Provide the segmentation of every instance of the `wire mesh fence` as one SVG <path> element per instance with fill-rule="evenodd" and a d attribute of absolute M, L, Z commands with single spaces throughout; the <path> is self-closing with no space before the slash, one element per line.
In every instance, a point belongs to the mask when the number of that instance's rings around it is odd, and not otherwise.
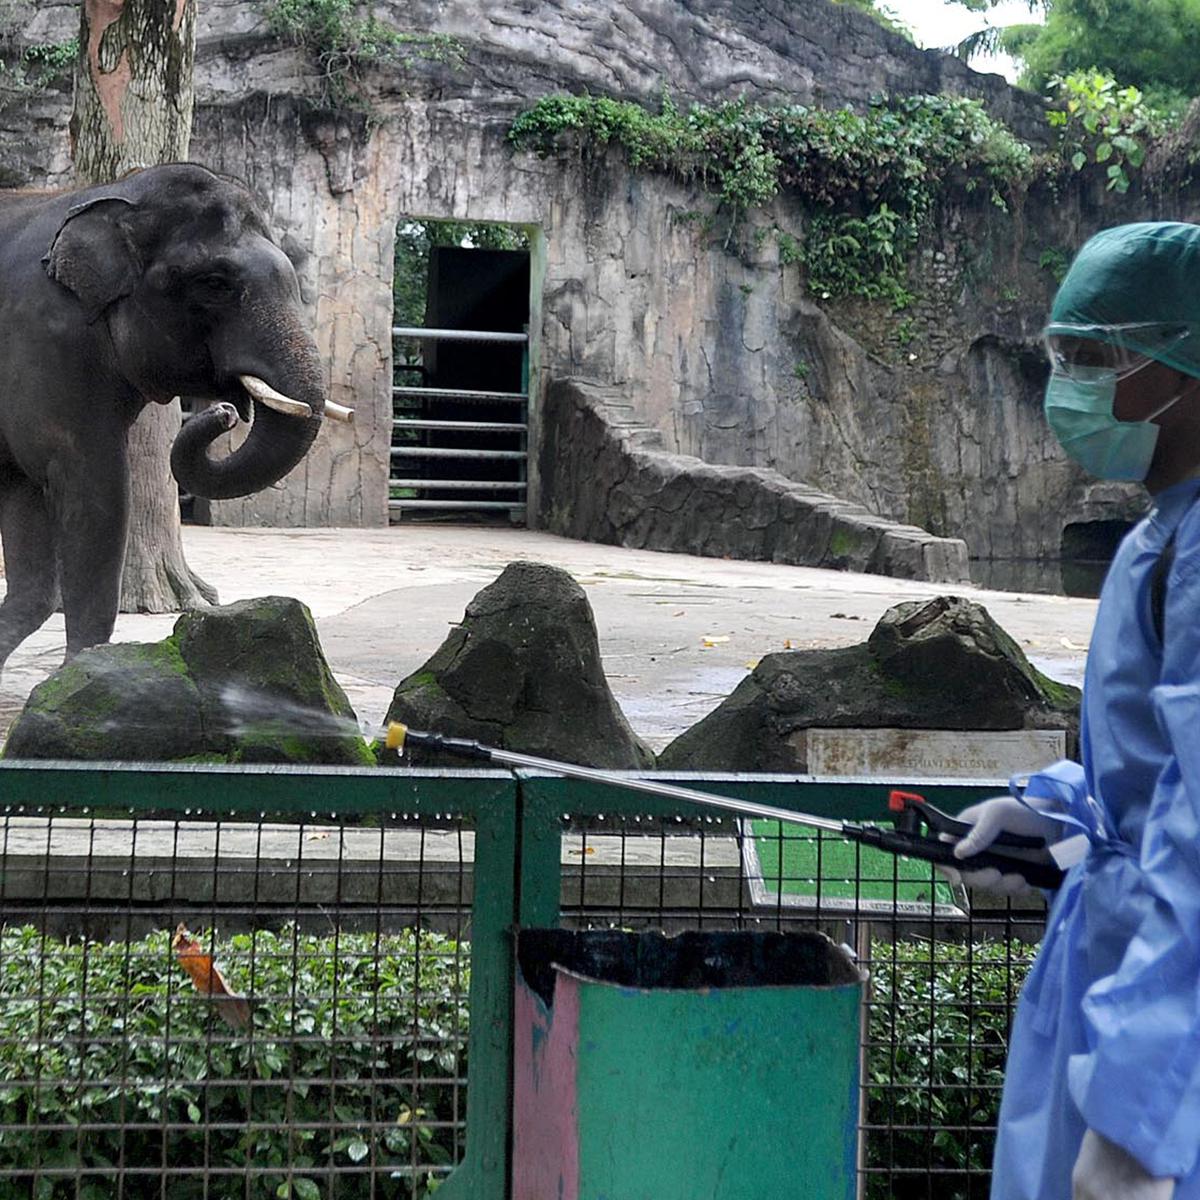
<path fill-rule="evenodd" d="M 264 812 L 252 816 L 15 806 L 0 810 L 0 1198 L 194 1197 L 425 1197 L 467 1156 L 466 1099 L 471 967 L 482 960 L 487 915 L 493 1026 L 513 985 L 502 969 L 513 892 L 535 884 L 538 846 L 495 837 L 478 845 L 482 816 L 508 810 L 483 792 L 476 816 L 436 817 L 429 802 L 420 820 L 382 811 L 356 818 Z M 930 868 L 788 824 L 622 813 L 601 815 L 591 796 L 576 819 L 561 815 L 576 794 L 559 780 L 553 781 L 543 866 L 553 873 L 543 909 L 571 928 L 820 930 L 851 947 L 870 974 L 862 1018 L 861 1196 L 953 1200 L 985 1196 L 1007 1034 L 1015 1001 L 1044 921 L 1044 911 L 953 888 Z M 503 1156 L 478 1174 L 480 1194 L 503 1196 Z M 500 1028 L 475 1070 L 495 1070 L 507 1040 Z M 501 1080 L 490 1117 L 504 1111 Z M 470 1140 L 496 1135 L 473 1124 Z"/>
<path fill-rule="evenodd" d="M 98 816 L 29 809 L 0 817 L 0 1196 L 67 1197 L 314 1197 L 421 1196 L 461 1158 L 465 1127 L 471 832 L 459 821 L 429 829 L 384 817 L 372 828 L 327 819 Z"/>

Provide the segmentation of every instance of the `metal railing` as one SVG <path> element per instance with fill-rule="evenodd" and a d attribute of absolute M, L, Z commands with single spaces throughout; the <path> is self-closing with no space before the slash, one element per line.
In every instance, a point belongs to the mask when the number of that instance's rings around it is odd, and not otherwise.
<path fill-rule="evenodd" d="M 1015 996 L 1044 918 L 1040 910 L 971 906 L 922 864 L 904 863 L 798 827 L 726 819 L 641 794 L 526 774 L 273 767 L 38 764 L 0 762 L 0 1195 L 143 1196 L 423 1197 L 438 1182 L 437 1200 L 504 1200 L 508 1185 L 513 1003 L 512 930 L 517 927 L 820 928 L 855 948 L 872 976 L 864 1017 L 861 1194 L 869 1198 L 985 1196 L 1005 1036 Z M 681 781 L 750 800 L 852 820 L 880 815 L 888 789 L 878 781 L 682 775 Z M 906 782 L 952 810 L 995 791 L 997 783 Z"/>
<path fill-rule="evenodd" d="M 519 392 L 441 387 L 397 385 L 393 387 L 393 441 L 390 459 L 410 469 L 389 479 L 389 510 L 393 513 L 468 510 L 504 510 L 512 520 L 524 520 L 526 508 L 528 387 Z M 504 344 L 527 348 L 529 339 L 526 333 L 442 329 L 400 326 L 392 327 L 393 342 L 402 340 Z M 479 420 L 463 416 L 463 408 L 475 408 L 483 414 Z M 462 499 L 463 492 L 480 492 L 479 498 Z M 398 371 L 419 369 L 398 364 Z M 528 380 L 527 356 L 523 377 Z"/>

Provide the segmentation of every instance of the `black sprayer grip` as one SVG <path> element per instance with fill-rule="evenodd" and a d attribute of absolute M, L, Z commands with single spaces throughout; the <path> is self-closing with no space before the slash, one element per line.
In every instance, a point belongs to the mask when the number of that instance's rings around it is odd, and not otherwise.
<path fill-rule="evenodd" d="M 491 762 L 492 750 L 476 741 L 449 737 L 434 733 L 408 729 L 405 735 L 406 743 L 414 743 L 435 751 L 440 751 L 461 757 Z"/>
<path fill-rule="evenodd" d="M 1054 863 L 1038 862 L 989 850 L 961 859 L 955 857 L 953 851 L 954 843 L 943 841 L 939 838 L 867 825 L 848 824 L 843 827 L 843 833 L 847 838 L 894 853 L 927 861 L 965 871 L 994 868 L 1004 874 L 1019 874 L 1033 886 L 1054 891 L 1063 884 L 1064 872 Z"/>

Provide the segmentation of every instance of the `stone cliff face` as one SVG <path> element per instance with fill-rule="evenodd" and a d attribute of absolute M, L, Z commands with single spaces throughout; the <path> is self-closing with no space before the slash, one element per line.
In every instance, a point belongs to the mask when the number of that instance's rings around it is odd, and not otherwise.
<path fill-rule="evenodd" d="M 820 0 L 614 0 L 584 5 L 565 0 L 486 0 L 426 0 L 416 3 L 390 4 L 393 18 L 402 25 L 452 34 L 470 48 L 471 95 L 526 102 L 532 97 L 554 91 L 588 92 L 658 104 L 665 88 L 678 99 L 708 102 L 744 96 L 765 104 L 860 105 L 877 94 L 947 93 L 981 98 L 995 114 L 1027 138 L 1044 139 L 1043 105 L 1033 96 L 1011 88 L 1000 76 L 979 74 L 952 56 L 918 49 L 857 10 Z"/>
<path fill-rule="evenodd" d="M 694 457 L 664 452 L 662 435 L 633 419 L 624 393 L 572 380 L 557 380 L 550 388 L 544 408 L 539 463 L 542 480 L 542 512 L 548 526 L 567 537 L 715 557 L 740 558 L 872 573 L 942 583 L 959 583 L 970 579 L 966 545 L 959 539 L 937 538 L 922 529 L 885 520 L 864 508 L 762 468 L 708 463 Z"/>
<path fill-rule="evenodd" d="M 900 315 L 864 302 L 828 302 L 808 296 L 796 267 L 781 263 L 777 229 L 800 235 L 801 216 L 785 197 L 750 220 L 727 245 L 703 220 L 713 201 L 674 179 L 631 173 L 616 154 L 570 152 L 545 160 L 513 151 L 504 138 L 513 116 L 539 94 L 587 90 L 657 103 L 665 85 L 678 100 L 747 97 L 765 102 L 862 103 L 873 93 L 945 91 L 978 96 L 1025 137 L 1044 133 L 1040 103 L 945 56 L 917 50 L 856 11 L 818 0 L 726 0 L 484 3 L 444 0 L 378 6 L 398 26 L 454 35 L 463 45 L 462 65 L 415 61 L 407 70 L 371 79 L 373 116 L 314 112 L 315 71 L 302 55 L 266 37 L 263 5 L 242 0 L 202 4 L 192 158 L 247 180 L 266 200 L 299 275 L 329 365 L 332 398 L 358 410 L 354 427 L 326 427 L 313 453 L 283 486 L 248 500 L 213 504 L 213 520 L 239 524 L 380 524 L 385 522 L 391 413 L 391 281 L 394 229 L 401 216 L 517 222 L 534 230 L 530 512 L 554 516 L 570 498 L 540 495 L 535 455 L 551 380 L 575 375 L 623 392 L 638 423 L 658 432 L 664 451 L 720 464 L 769 469 L 898 521 L 965 540 L 975 556 L 1056 555 L 1064 527 L 1074 522 L 1128 518 L 1142 503 L 1133 489 L 1090 484 L 1058 453 L 1040 415 L 1043 365 L 1036 339 L 1055 285 L 1042 256 L 1067 256 L 1096 227 L 1159 213 L 1185 216 L 1198 209 L 1190 185 L 1114 199 L 1085 180 L 1028 196 L 1020 212 L 1002 213 L 977 192 L 944 206 L 914 265 L 915 307 Z M 7 183 L 54 186 L 69 182 L 68 95 L 52 91 L 0 114 L 0 158 Z M 27 29 L 30 42 L 63 40 L 75 31 L 76 4 L 39 5 Z"/>

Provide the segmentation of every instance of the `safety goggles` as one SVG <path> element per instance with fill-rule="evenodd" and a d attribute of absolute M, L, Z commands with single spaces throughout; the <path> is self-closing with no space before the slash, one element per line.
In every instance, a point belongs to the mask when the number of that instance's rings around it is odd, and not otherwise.
<path fill-rule="evenodd" d="M 1177 324 L 1155 323 L 1132 323 L 1121 325 L 1056 325 L 1043 336 L 1052 371 L 1075 380 L 1092 379 L 1097 369 L 1111 371 L 1117 380 L 1128 377 L 1154 361 L 1160 361 L 1190 336 L 1190 328 Z"/>

